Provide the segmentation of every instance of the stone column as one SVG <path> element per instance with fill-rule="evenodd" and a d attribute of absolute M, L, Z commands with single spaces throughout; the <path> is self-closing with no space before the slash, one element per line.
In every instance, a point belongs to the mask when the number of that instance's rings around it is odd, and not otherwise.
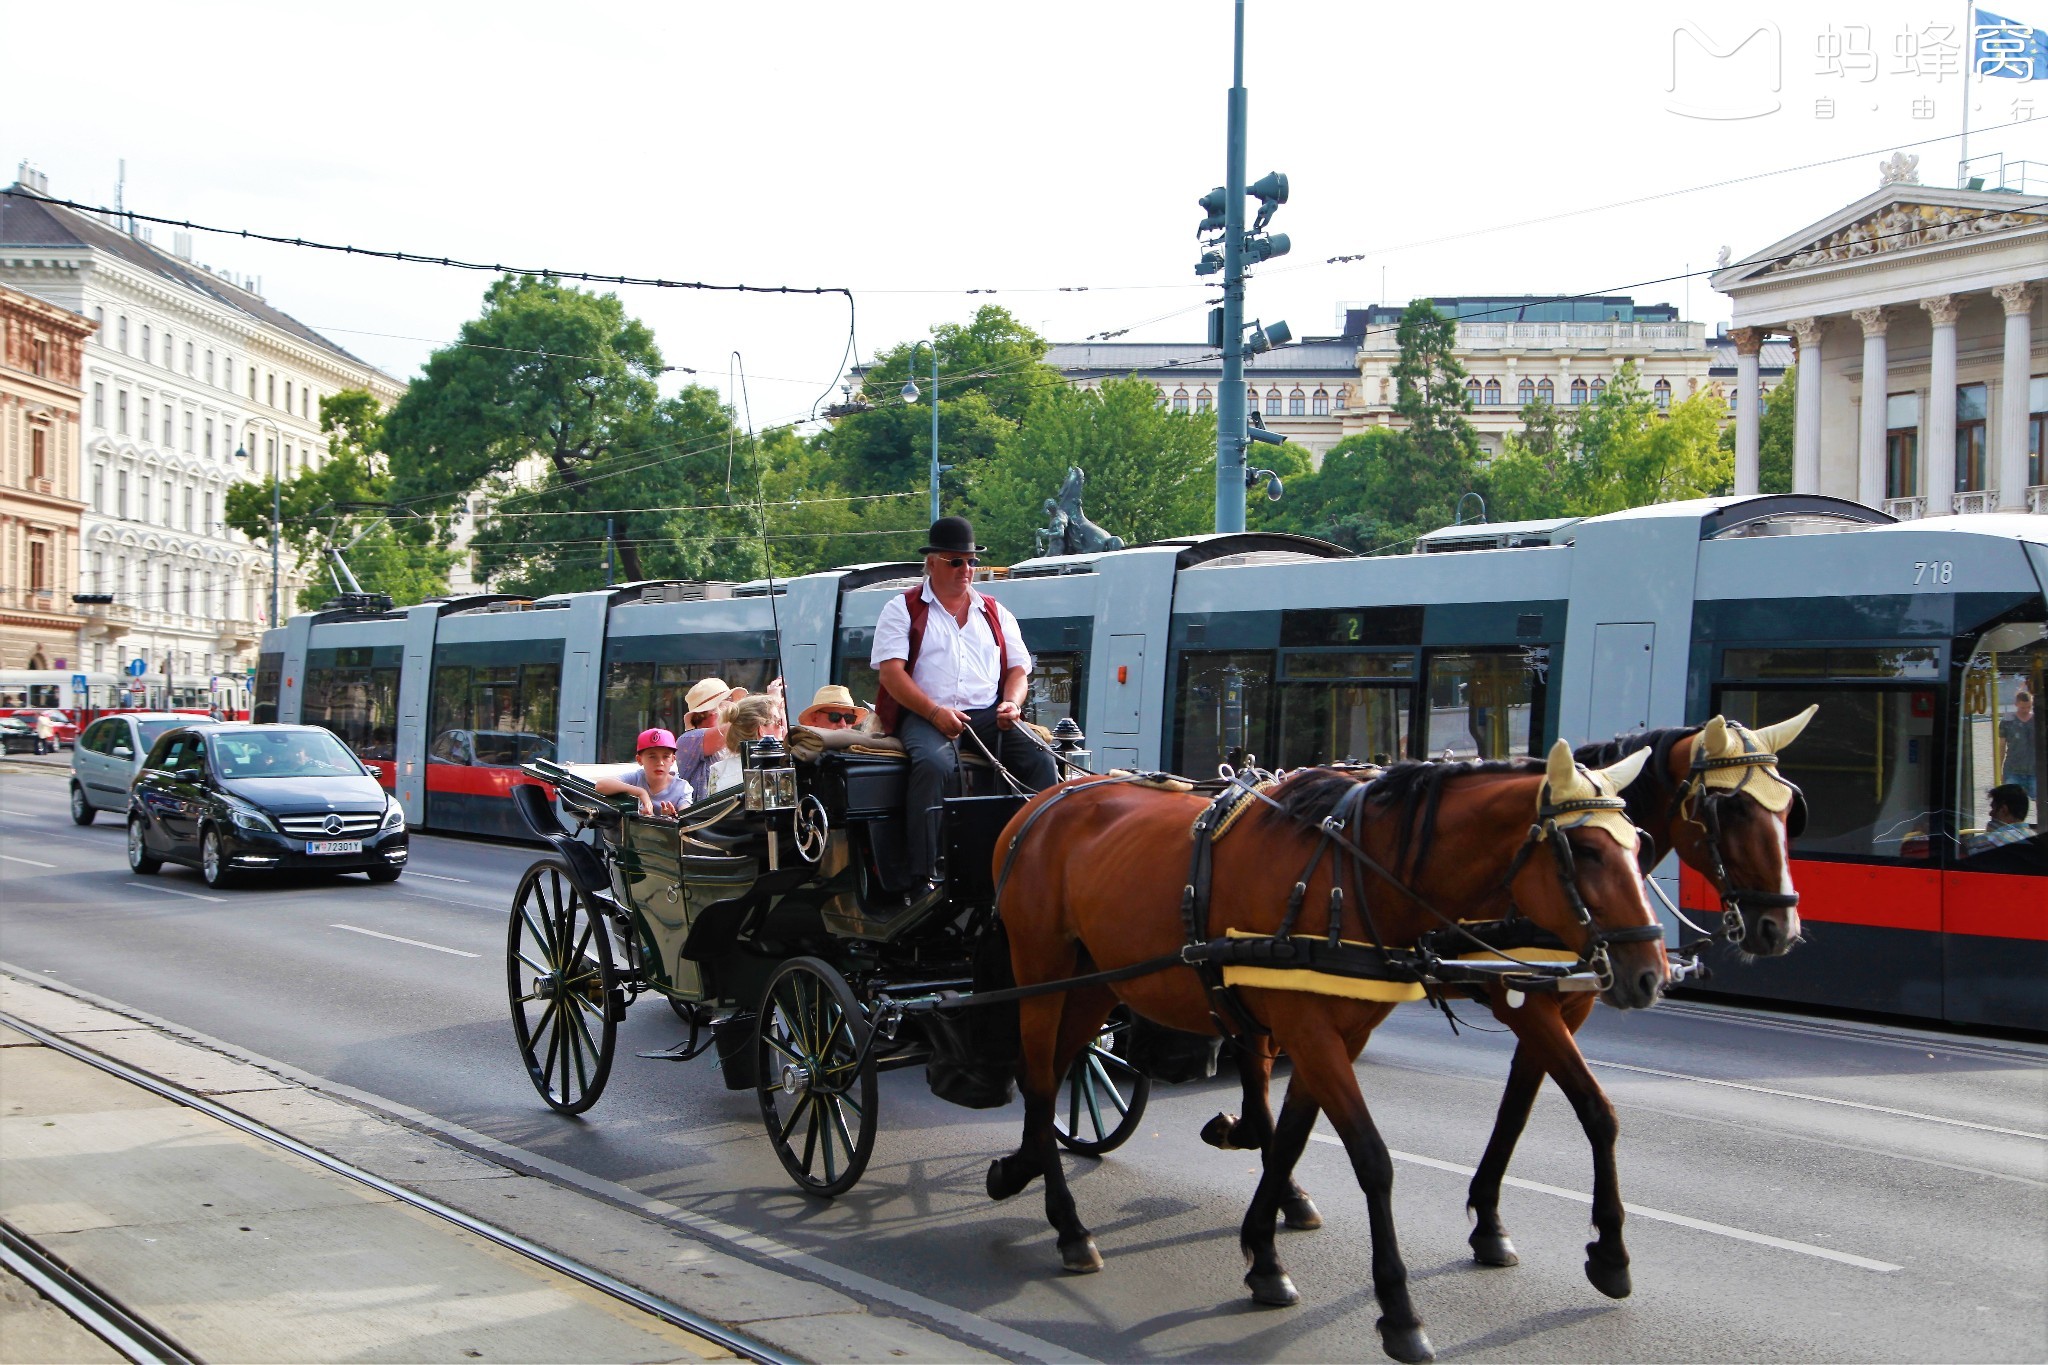
<path fill-rule="evenodd" d="M 2005 328 L 1998 424 L 1987 462 L 1997 478 L 1997 510 L 2022 513 L 2028 510 L 2028 469 L 2027 430 L 2029 411 L 2030 352 L 2032 309 L 2037 296 L 2034 286 L 2019 281 L 1994 286 L 1992 291 L 2005 308 Z"/>
<path fill-rule="evenodd" d="M 1862 395 L 1859 424 L 1857 501 L 1881 510 L 1886 495 L 1887 375 L 1887 332 L 1890 314 L 1885 308 L 1855 309 L 1852 315 L 1863 329 Z"/>
<path fill-rule="evenodd" d="M 1919 305 L 1928 312 L 1931 323 L 1930 385 L 1921 425 L 1920 442 L 1927 515 L 1934 516 L 1952 513 L 1956 478 L 1957 321 L 1961 307 L 1955 295 L 1943 295 L 1921 300 Z"/>
<path fill-rule="evenodd" d="M 1798 380 L 1796 397 L 1795 442 L 1792 492 L 1807 494 L 1818 493 L 1821 473 L 1821 390 L 1824 320 L 1816 316 L 1793 320 L 1790 325 L 1798 346 L 1797 356 Z"/>
<path fill-rule="evenodd" d="M 1761 410 L 1760 379 L 1760 352 L 1766 333 L 1758 328 L 1734 329 L 1730 334 L 1736 345 L 1737 357 L 1734 492 L 1740 497 L 1759 493 L 1759 445 Z"/>

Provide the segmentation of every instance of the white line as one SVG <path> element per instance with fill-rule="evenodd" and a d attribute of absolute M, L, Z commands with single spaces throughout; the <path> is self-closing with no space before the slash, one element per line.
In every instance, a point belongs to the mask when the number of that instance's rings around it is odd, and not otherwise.
<path fill-rule="evenodd" d="M 225 903 L 224 898 L 183 891 L 172 888 L 138 880 L 131 880 L 124 883 L 129 886 L 142 888 L 173 895 L 215 903 Z"/>
<path fill-rule="evenodd" d="M 331 927 L 399 943 L 472 959 L 479 958 L 480 954 L 446 947 L 408 938 L 387 934 L 346 924 L 335 923 Z"/>
<path fill-rule="evenodd" d="M 0 808 L 0 815 L 5 815 L 14 817 L 28 819 L 37 817 L 29 813 Z"/>
<path fill-rule="evenodd" d="M 1963 1120 L 1842 1099 L 1821 1096 L 1607 1061 L 1588 1060 L 1590 1065 L 1665 1078 L 1736 1089 L 1771 1096 L 1795 1099 L 1957 1127 L 1978 1131 L 2048 1142 L 2048 1134 L 1975 1123 Z"/>
<path fill-rule="evenodd" d="M 1785 1239 L 1626 1202 L 1623 1207 L 1629 1215 L 1829 1260 L 1881 1273 L 1897 1272 L 1902 1266 L 1798 1241 Z M 1503 1177 L 1504 1185 L 1550 1195 L 1590 1206 L 1591 1195 L 1568 1189 L 1514 1177 Z M 1394 1159 L 1465 1177 L 1474 1175 L 1474 1168 L 1416 1154 L 1389 1150 Z M 1342 1141 L 1334 1136 L 1312 1132 L 1311 1140 L 1342 1148 Z"/>
<path fill-rule="evenodd" d="M 0 861 L 14 862 L 41 868 L 54 869 L 57 865 L 42 862 L 10 855 L 0 855 Z"/>
<path fill-rule="evenodd" d="M 468 884 L 470 880 L 434 874 L 428 874 L 416 869 L 409 869 L 410 875 L 414 877 L 422 877 L 434 880 Z"/>

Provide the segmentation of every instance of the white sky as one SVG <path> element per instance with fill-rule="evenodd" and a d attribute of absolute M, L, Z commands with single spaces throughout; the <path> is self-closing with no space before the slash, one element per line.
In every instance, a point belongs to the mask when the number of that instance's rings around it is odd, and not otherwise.
<path fill-rule="evenodd" d="M 848 284 L 859 292 L 859 355 L 972 314 L 981 288 L 1057 341 L 1136 324 L 1132 339 L 1201 340 L 1204 290 L 1194 278 L 1196 197 L 1221 180 L 1231 12 L 1225 0 L 836 3 L 94 5 L 90 23 L 7 70 L 0 171 L 31 158 L 58 197 L 110 204 L 120 157 L 131 210 L 341 242 L 553 268 L 751 283 Z M 1961 129 L 1962 80 L 1900 71 L 1899 36 L 1947 25 L 1965 65 L 1963 3 L 1635 3 L 1406 5 L 1330 0 L 1249 0 L 1250 177 L 1278 168 L 1292 177 L 1292 201 L 1274 221 L 1295 249 L 1254 276 L 1247 312 L 1309 335 L 1333 331 L 1339 302 L 1416 294 L 1596 292 L 1711 265 L 1723 243 L 1740 259 L 1875 188 L 1881 151 Z M 200 236 L 197 259 L 263 279 L 269 300 L 401 378 L 476 310 L 488 276 Z M 624 289 L 626 306 L 653 326 L 667 358 L 724 389 L 731 350 L 745 354 L 756 424 L 798 417 L 836 377 L 847 333 L 844 302 Z M 1973 83 L 1973 129 L 2011 122 L 2020 99 L 2043 121 L 1971 136 L 1970 151 L 2048 161 L 2048 82 Z M 1457 240 L 1464 233 L 1854 153 L 1843 164 Z M 1766 23 L 1778 26 L 1780 91 L 1769 92 L 1768 34 L 1722 63 L 1680 38 L 1674 91 L 1674 30 L 1689 22 L 1725 48 Z M 1726 303 L 1698 280 L 1627 291 L 1716 322 Z M 1820 48 L 1830 24 L 1849 54 L 1868 46 L 1876 72 L 1823 74 Z M 1709 121 L 1670 112 L 1671 102 L 1732 108 L 1754 99 L 1783 106 L 1755 118 Z M 1918 148 L 1928 183 L 1953 183 L 1956 141 Z M 2048 26 L 2048 0 L 2006 0 L 1999 12 Z"/>

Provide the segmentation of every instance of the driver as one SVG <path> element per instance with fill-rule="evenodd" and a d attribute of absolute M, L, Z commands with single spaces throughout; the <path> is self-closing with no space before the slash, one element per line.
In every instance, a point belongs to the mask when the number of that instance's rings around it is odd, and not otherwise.
<path fill-rule="evenodd" d="M 958 789 L 959 745 L 967 729 L 1029 790 L 1043 790 L 1057 780 L 1052 756 L 1016 729 L 1033 664 L 1014 614 L 970 586 L 984 548 L 975 544 L 972 524 L 964 517 L 943 517 L 931 524 L 924 553 L 925 580 L 883 607 L 876 625 L 871 661 L 883 684 L 876 711 L 883 730 L 899 736 L 911 760 L 906 811 L 911 826 L 906 841 L 913 902 L 935 893 L 941 798 Z"/>

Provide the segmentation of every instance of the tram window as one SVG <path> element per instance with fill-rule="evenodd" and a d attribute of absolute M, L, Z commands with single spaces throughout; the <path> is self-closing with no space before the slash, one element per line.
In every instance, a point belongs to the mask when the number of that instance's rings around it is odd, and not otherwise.
<path fill-rule="evenodd" d="M 429 745 L 430 759 L 493 766 L 515 766 L 536 757 L 553 757 L 560 692 L 560 666 L 556 662 L 482 665 L 441 665 L 435 669 L 431 712 L 433 737 Z"/>
<path fill-rule="evenodd" d="M 1280 730 L 1278 750 L 1268 765 L 1290 768 L 1340 762 L 1391 763 L 1409 755 L 1412 688 L 1404 684 L 1310 683 L 1289 681 L 1280 686 Z"/>
<path fill-rule="evenodd" d="M 839 670 L 839 682 L 848 688 L 858 704 L 872 708 L 881 693 L 879 673 L 871 666 L 865 645 L 857 656 L 842 657 Z"/>
<path fill-rule="evenodd" d="M 709 660 L 680 663 L 614 662 L 608 666 L 604 702 L 604 723 L 600 762 L 632 762 L 638 735 L 647 728 L 660 727 L 679 734 L 686 729 L 685 700 L 689 687 L 706 678 L 716 677 L 752 693 L 764 690 L 770 678 L 772 660 L 758 658 Z"/>
<path fill-rule="evenodd" d="M 395 658 L 376 661 L 371 647 L 310 651 L 302 699 L 300 721 L 329 729 L 364 760 L 395 760 L 396 723 L 400 670 Z"/>
<path fill-rule="evenodd" d="M 259 655 L 256 677 L 254 706 L 252 710 L 252 719 L 261 723 L 273 723 L 277 721 L 283 658 L 282 653 L 264 652 Z"/>
<path fill-rule="evenodd" d="M 1722 673 L 1730 678 L 1779 679 L 1891 678 L 1936 680 L 1940 677 L 1940 649 L 1930 646 L 1888 648 L 1808 648 L 1728 649 L 1725 654 Z"/>
<path fill-rule="evenodd" d="M 1994 628 L 1979 638 L 1963 675 L 1958 721 L 1954 832 L 1956 865 L 1965 870 L 2048 875 L 2048 845 L 2039 806 L 2040 775 L 2047 765 L 2048 735 L 2037 709 L 2048 680 L 2048 625 L 2023 621 Z"/>
<path fill-rule="evenodd" d="M 1720 713 L 1753 728 L 1781 721 L 1817 701 L 1821 707 L 1799 739 L 1779 760 L 1783 773 L 1803 790 L 1809 810 L 1808 826 L 1792 845 L 1796 853 L 1924 862 L 1932 858 L 1934 783 L 1936 771 L 1936 694 L 1932 689 L 1838 686 L 1821 693 L 1810 689 L 1730 688 L 1719 693 Z"/>
<path fill-rule="evenodd" d="M 1272 693 L 1273 655 L 1267 652 L 1203 652 L 1184 653 L 1180 660 L 1175 722 L 1179 740 L 1178 771 L 1203 777 L 1215 773 L 1219 764 L 1241 765 L 1257 757 L 1269 766 L 1276 761 L 1268 743 L 1268 719 Z"/>
<path fill-rule="evenodd" d="M 1081 669 L 1080 654 L 1073 652 L 1040 653 L 1034 657 L 1035 668 L 1029 680 L 1029 690 L 1024 710 L 1024 719 L 1050 728 L 1061 719 L 1076 716 L 1080 695 Z"/>
<path fill-rule="evenodd" d="M 1533 754 L 1534 725 L 1542 700 L 1543 680 L 1521 650 L 1509 652 L 1463 652 L 1431 654 L 1428 664 L 1428 684 L 1422 752 L 1430 758 L 1502 759 Z"/>

